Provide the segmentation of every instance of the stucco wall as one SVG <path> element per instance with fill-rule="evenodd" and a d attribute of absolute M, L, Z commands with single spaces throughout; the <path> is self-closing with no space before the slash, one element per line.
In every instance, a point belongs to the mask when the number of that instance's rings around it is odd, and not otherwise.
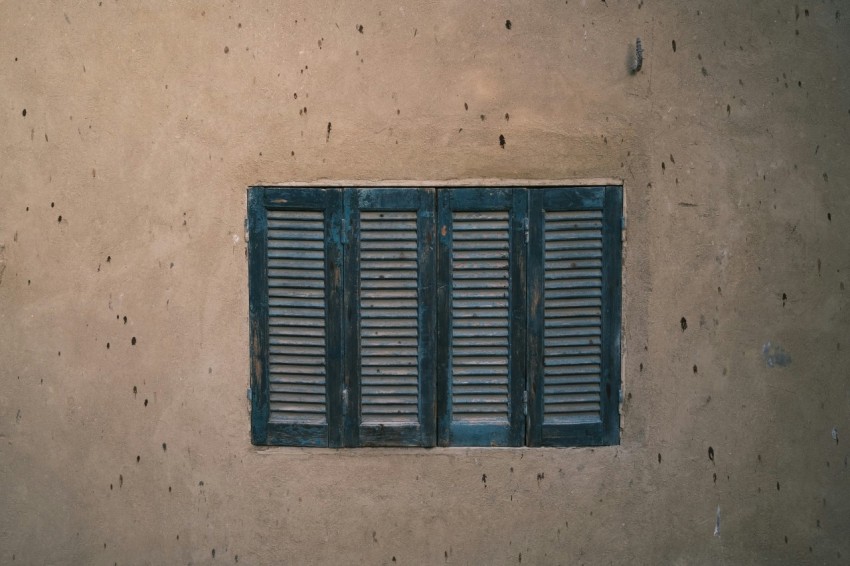
<path fill-rule="evenodd" d="M 75 2 L 0 2 L 0 519 L 0 562 L 75 564 L 281 563 L 300 564 L 589 564 L 846 563 L 850 558 L 850 338 L 850 237 L 850 3 L 756 1 L 383 2 L 145 3 Z M 262 450 L 249 443 L 247 281 L 243 219 L 248 184 L 323 180 L 458 180 L 622 178 L 628 221 L 624 264 L 622 445 L 600 449 Z M 629 46 L 640 35 L 646 55 L 641 72 L 628 73 Z"/>

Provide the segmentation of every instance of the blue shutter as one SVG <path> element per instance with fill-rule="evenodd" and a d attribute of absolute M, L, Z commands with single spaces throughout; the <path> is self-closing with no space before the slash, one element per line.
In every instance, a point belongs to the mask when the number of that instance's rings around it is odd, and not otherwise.
<path fill-rule="evenodd" d="M 435 193 L 433 189 L 387 189 L 350 189 L 346 194 L 346 216 L 349 224 L 346 263 L 346 352 L 348 401 L 346 424 L 346 444 L 365 446 L 433 446 L 435 442 L 434 386 L 434 315 L 435 293 L 434 277 L 435 237 L 434 221 Z"/>
<path fill-rule="evenodd" d="M 525 383 L 525 231 L 527 196 L 523 189 L 451 189 L 440 191 L 438 197 L 438 224 L 439 238 L 437 315 L 438 319 L 438 432 L 440 445 L 491 446 L 514 446 L 523 444 L 525 419 L 522 400 Z"/>
<path fill-rule="evenodd" d="M 530 444 L 560 446 L 611 444 L 618 441 L 618 421 L 620 358 L 620 289 L 622 192 L 620 187 L 542 189 L 530 191 L 529 286 L 529 314 Z"/>
<path fill-rule="evenodd" d="M 251 273 L 250 301 L 252 377 L 252 437 L 255 444 L 337 446 L 341 444 L 342 409 L 341 398 L 341 351 L 342 249 L 341 245 L 342 219 L 341 191 L 333 189 L 274 189 L 252 188 L 249 192 L 249 269 Z"/>

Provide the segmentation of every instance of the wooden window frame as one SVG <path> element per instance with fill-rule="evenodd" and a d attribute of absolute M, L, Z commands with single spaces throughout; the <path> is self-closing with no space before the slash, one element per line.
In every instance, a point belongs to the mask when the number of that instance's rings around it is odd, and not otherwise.
<path fill-rule="evenodd" d="M 251 386 L 251 441 L 256 445 L 339 447 L 389 446 L 598 446 L 619 444 L 622 229 L 622 185 L 599 186 L 394 188 L 388 187 L 317 188 L 256 186 L 248 189 L 248 253 Z M 418 424 L 404 426 L 362 425 L 360 415 L 360 338 L 359 219 L 361 210 L 417 210 L 418 248 Z M 544 417 L 543 378 L 546 362 L 544 358 L 544 210 L 601 211 L 602 227 L 600 418 L 598 422 L 549 424 Z M 452 422 L 451 328 L 452 215 L 454 211 L 508 211 L 510 240 L 509 269 L 509 344 L 508 417 L 506 422 Z M 326 424 L 270 421 L 269 368 L 268 215 L 269 210 L 324 210 L 325 244 Z"/>

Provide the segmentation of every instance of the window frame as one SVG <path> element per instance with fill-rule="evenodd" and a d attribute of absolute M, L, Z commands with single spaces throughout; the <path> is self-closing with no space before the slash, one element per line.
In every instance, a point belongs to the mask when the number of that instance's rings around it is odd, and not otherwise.
<path fill-rule="evenodd" d="M 255 186 L 248 189 L 249 334 L 251 366 L 251 440 L 254 445 L 349 447 L 376 446 L 594 446 L 618 444 L 621 394 L 622 244 L 622 184 L 601 186 L 397 187 L 291 187 Z M 359 219 L 360 210 L 407 210 L 418 209 L 419 331 L 419 426 L 416 431 L 380 425 L 364 428 L 360 418 Z M 461 426 L 451 421 L 451 293 L 450 284 L 452 225 L 452 210 L 508 210 L 510 215 L 510 333 L 509 426 Z M 599 423 L 559 425 L 545 423 L 543 412 L 543 315 L 544 303 L 543 212 L 548 207 L 554 210 L 602 209 L 602 249 L 600 417 Z M 326 425 L 273 422 L 269 420 L 269 381 L 268 210 L 323 210 L 325 231 Z M 426 285 L 422 292 L 423 268 Z"/>

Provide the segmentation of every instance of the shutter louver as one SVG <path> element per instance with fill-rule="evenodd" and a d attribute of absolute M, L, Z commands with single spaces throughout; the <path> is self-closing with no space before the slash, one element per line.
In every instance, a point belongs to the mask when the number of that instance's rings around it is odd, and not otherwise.
<path fill-rule="evenodd" d="M 342 213 L 341 190 L 253 189 L 249 193 L 249 268 L 253 276 L 250 290 L 252 369 L 252 436 L 255 443 L 322 446 L 337 446 L 341 444 L 342 411 L 341 389 Z"/>
<path fill-rule="evenodd" d="M 620 303 L 619 293 L 620 261 L 621 192 L 617 186 L 600 188 L 545 189 L 530 191 L 529 280 L 529 345 L 530 413 L 529 444 L 559 446 L 615 443 L 618 436 L 619 345 Z"/>
<path fill-rule="evenodd" d="M 438 432 L 441 445 L 513 446 L 522 444 L 524 419 L 522 397 L 525 384 L 525 246 L 524 228 L 528 197 L 523 189 L 454 189 L 440 192 L 438 197 L 440 245 L 438 264 L 438 413 L 440 417 Z"/>
<path fill-rule="evenodd" d="M 347 423 L 347 444 L 364 446 L 431 446 L 435 443 L 434 386 L 434 220 L 435 198 L 433 189 L 359 189 L 349 193 L 345 212 L 350 221 L 350 246 L 347 257 L 348 312 L 354 314 L 347 337 L 347 364 L 351 384 Z"/>

